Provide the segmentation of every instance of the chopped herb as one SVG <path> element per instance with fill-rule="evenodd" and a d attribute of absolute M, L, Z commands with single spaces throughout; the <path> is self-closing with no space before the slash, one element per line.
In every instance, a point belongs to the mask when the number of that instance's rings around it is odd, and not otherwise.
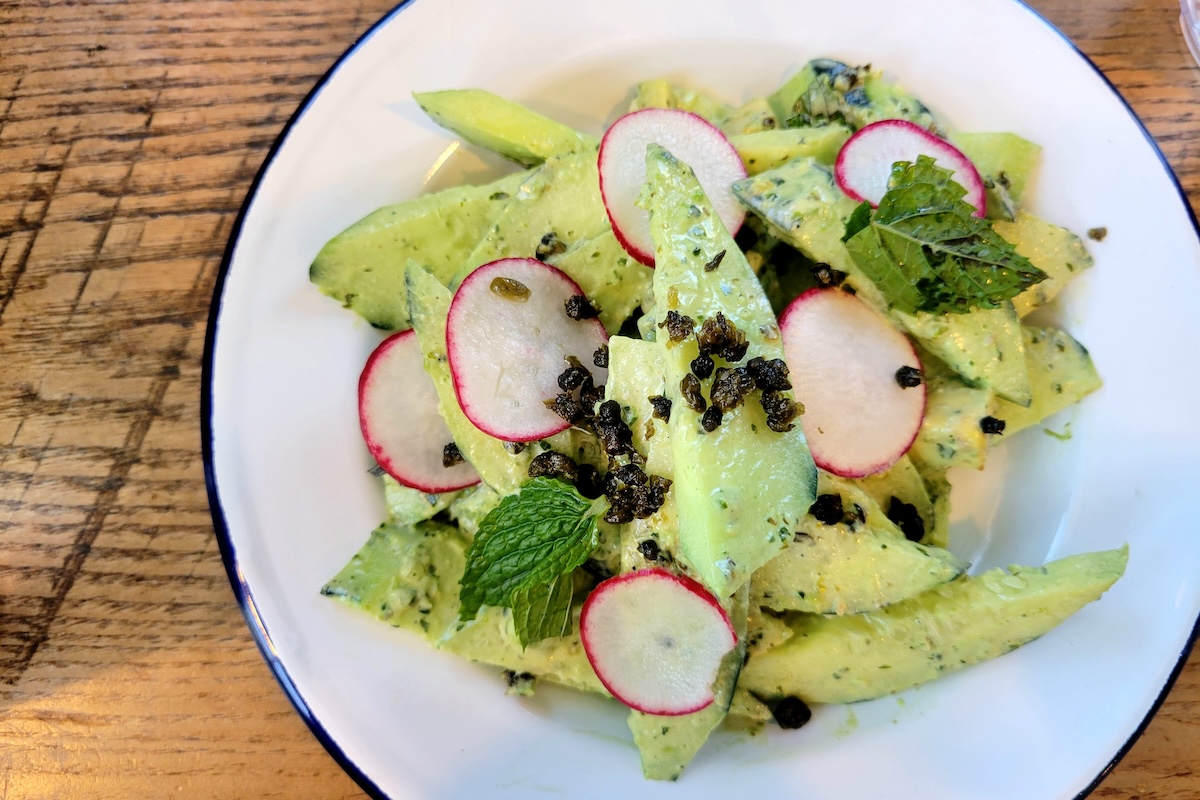
<path fill-rule="evenodd" d="M 920 385 L 923 381 L 923 375 L 921 370 L 912 366 L 904 365 L 899 368 L 895 374 L 895 378 L 900 387 L 905 388 L 913 388 Z"/>
<path fill-rule="evenodd" d="M 1045 434 L 1061 441 L 1067 441 L 1071 439 L 1073 435 L 1071 431 L 1071 423 L 1067 421 L 1062 432 L 1057 432 L 1047 428 L 1042 429 Z"/>

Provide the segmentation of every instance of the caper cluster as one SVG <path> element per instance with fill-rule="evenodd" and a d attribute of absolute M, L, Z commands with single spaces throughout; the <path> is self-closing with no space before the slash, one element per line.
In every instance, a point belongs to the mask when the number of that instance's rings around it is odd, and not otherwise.
<path fill-rule="evenodd" d="M 528 476 L 558 478 L 574 485 L 583 497 L 594 499 L 603 494 L 609 500 L 609 508 L 604 516 L 606 522 L 620 524 L 649 517 L 663 505 L 671 481 L 660 476 L 646 474 L 639 465 L 644 459 L 633 446 L 632 429 L 623 421 L 621 405 L 614 400 L 603 401 L 603 386 L 597 387 L 591 372 L 573 357 L 568 357 L 568 366 L 557 380 L 561 393 L 546 404 L 570 424 L 594 432 L 609 460 L 609 471 L 602 474 L 590 465 L 577 463 L 568 456 L 551 451 L 540 453 L 531 461 Z M 593 354 L 593 363 L 598 367 L 607 367 L 609 354 L 606 346 L 602 346 Z"/>
<path fill-rule="evenodd" d="M 720 312 L 705 321 L 697 332 L 691 317 L 670 311 L 660 326 L 666 328 L 672 342 L 681 342 L 694 332 L 700 353 L 690 363 L 690 371 L 680 382 L 681 397 L 688 407 L 701 415 L 701 425 L 706 432 L 713 432 L 721 424 L 724 415 L 741 405 L 754 390 L 760 390 L 760 403 L 767 416 L 768 427 L 777 432 L 785 432 L 794 428 L 793 421 L 800 411 L 799 406 L 782 392 L 791 388 L 788 369 L 783 359 L 767 360 L 761 357 L 750 359 L 745 365 L 733 367 L 716 366 L 715 356 L 733 365 L 745 358 L 749 344 L 744 334 Z M 710 404 L 703 395 L 701 381 L 711 378 L 712 382 L 709 393 Z M 663 417 L 669 416 L 669 404 Z"/>

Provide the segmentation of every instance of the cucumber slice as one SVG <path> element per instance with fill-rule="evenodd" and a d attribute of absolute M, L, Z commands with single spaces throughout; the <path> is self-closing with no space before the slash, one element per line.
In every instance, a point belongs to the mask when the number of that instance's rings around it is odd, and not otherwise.
<path fill-rule="evenodd" d="M 741 156 L 748 174 L 753 175 L 776 168 L 796 158 L 809 157 L 823 164 L 832 165 L 841 147 L 849 137 L 851 132 L 847 127 L 834 124 L 815 128 L 796 128 L 748 133 L 731 136 L 730 141 Z"/>
<path fill-rule="evenodd" d="M 551 158 L 520 184 L 513 197 L 473 250 L 460 264 L 460 270 L 451 283 L 456 286 L 474 269 L 489 262 L 508 257 L 547 258 L 567 250 L 577 243 L 595 238 L 611 229 L 600 195 L 596 154 L 590 153 Z"/>
<path fill-rule="evenodd" d="M 1051 302 L 1069 281 L 1093 265 L 1093 258 L 1080 238 L 1068 230 L 1020 211 L 1012 222 L 996 221 L 994 230 L 1013 245 L 1019 254 L 1024 256 L 1047 275 L 1046 279 L 1030 287 L 1012 300 L 1018 316 L 1024 317 L 1036 308 Z"/>
<path fill-rule="evenodd" d="M 596 139 L 533 111 L 520 104 L 479 89 L 460 89 L 412 94 L 417 103 L 437 124 L 454 132 L 466 140 L 527 166 L 539 164 L 548 158 L 574 153 L 594 152 L 599 145 Z"/>
<path fill-rule="evenodd" d="M 338 234 L 323 247 L 310 266 L 310 280 L 325 294 L 340 302 L 378 329 L 401 330 L 410 326 L 404 277 L 405 265 L 410 258 L 428 267 L 440 282 L 448 284 L 531 173 L 521 172 L 482 186 L 458 187 L 382 208 Z"/>
<path fill-rule="evenodd" d="M 1048 417 L 1079 402 L 1083 397 L 1100 388 L 1102 382 L 1085 347 L 1063 331 L 1051 328 L 1027 328 L 1023 330 L 1027 352 L 1032 389 L 1032 401 L 1027 408 L 1003 401 L 998 404 L 995 415 L 1007 423 L 1002 436 L 1007 437 L 1020 430 L 1036 425 Z"/>
<path fill-rule="evenodd" d="M 635 94 L 628 108 L 629 112 L 649 108 L 678 109 L 693 113 L 719 127 L 735 112 L 734 107 L 701 90 L 674 83 L 664 78 L 659 78 L 641 82 L 637 85 Z"/>
<path fill-rule="evenodd" d="M 794 623 L 795 636 L 776 648 L 753 657 L 742 670 L 741 685 L 761 697 L 797 696 L 809 702 L 845 703 L 866 700 L 915 686 L 966 666 L 1002 655 L 1040 636 L 1101 595 L 1123 574 L 1127 560 L 1127 548 L 1068 557 L 1041 567 L 1013 567 L 955 581 L 907 601 L 865 614 L 845 617 L 806 616 Z"/>
<path fill-rule="evenodd" d="M 393 626 L 412 630 L 433 640 L 438 639 L 456 621 L 458 582 L 465 565 L 465 542 L 454 527 L 431 522 L 425 522 L 415 525 L 398 525 L 387 523 L 380 525 L 346 566 L 322 588 L 321 593 L 359 609 Z"/>
<path fill-rule="evenodd" d="M 446 349 L 446 323 L 452 295 L 436 278 L 416 264 L 410 264 L 407 270 L 408 301 L 413 324 L 424 354 L 426 371 L 433 379 L 438 393 L 440 413 L 450 429 L 455 442 L 466 459 L 479 473 L 484 482 L 501 496 L 515 492 L 526 477 L 534 448 L 528 447 L 518 453 L 509 452 L 501 441 L 479 430 L 463 413 L 454 390 Z"/>
<path fill-rule="evenodd" d="M 675 467 L 673 491 L 679 511 L 681 552 L 717 597 L 728 597 L 783 547 L 815 498 L 816 471 L 799 425 L 784 434 L 770 430 L 756 390 L 708 433 L 700 426 L 700 414 L 688 407 L 681 394 L 681 383 L 699 352 L 695 335 L 674 343 L 663 330 L 657 340 L 664 359 L 666 388 L 673 405 L 669 427 Z M 655 252 L 654 292 L 656 313 L 664 320 L 669 311 L 689 317 L 698 324 L 720 313 L 744 335 L 749 347 L 743 358 L 783 358 L 782 342 L 771 305 L 740 249 L 716 216 L 690 168 L 657 146 L 651 146 L 647 158 L 648 186 L 646 204 L 650 213 Z"/>
<path fill-rule="evenodd" d="M 821 472 L 818 490 L 821 495 L 838 495 L 847 516 L 841 521 L 821 522 L 810 514 L 802 521 L 791 545 L 756 572 L 752 579 L 752 603 L 776 611 L 798 611 L 823 614 L 854 614 L 899 602 L 960 576 L 967 565 L 949 552 L 909 541 L 870 496 L 852 481 Z"/>

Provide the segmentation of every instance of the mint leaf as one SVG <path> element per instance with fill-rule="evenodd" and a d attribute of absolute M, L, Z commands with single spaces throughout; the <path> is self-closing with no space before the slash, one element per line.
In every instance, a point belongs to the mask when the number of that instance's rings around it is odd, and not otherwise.
<path fill-rule="evenodd" d="M 841 240 L 844 243 L 854 237 L 857 233 L 870 225 L 871 220 L 872 208 L 869 202 L 863 200 L 855 209 L 847 220 L 846 225 L 845 232 Z"/>
<path fill-rule="evenodd" d="M 590 501 L 584 499 L 569 485 L 552 479 L 536 478 L 523 485 L 519 493 L 507 497 L 481 521 L 476 537 L 468 549 L 460 594 L 460 620 L 473 620 L 481 606 L 513 607 L 514 592 L 527 592 L 539 586 L 548 584 L 582 564 L 598 543 L 599 535 Z"/>
<path fill-rule="evenodd" d="M 571 628 L 571 603 L 573 598 L 574 578 L 570 572 L 560 575 L 548 584 L 540 584 L 531 588 L 515 590 L 512 595 L 512 614 L 515 632 L 522 647 L 546 638 L 564 636 Z"/>
<path fill-rule="evenodd" d="M 857 210 L 847 225 L 847 248 L 856 263 L 875 284 L 891 304 L 903 312 L 965 313 L 974 308 L 996 308 L 1047 276 L 996 233 L 986 219 L 974 216 L 975 209 L 963 200 L 965 189 L 952 180 L 952 172 L 938 166 L 928 156 L 919 156 L 915 163 L 897 162 L 893 167 L 888 190 L 865 228 Z"/>

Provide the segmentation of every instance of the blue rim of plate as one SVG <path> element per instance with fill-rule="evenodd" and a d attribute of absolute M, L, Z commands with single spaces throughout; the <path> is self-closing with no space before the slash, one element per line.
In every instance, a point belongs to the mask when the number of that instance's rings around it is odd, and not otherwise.
<path fill-rule="evenodd" d="M 201 410 L 202 452 L 207 493 L 216 536 L 224 565 L 235 596 L 262 655 L 293 706 L 316 738 L 341 767 L 368 795 L 377 800 L 390 800 L 389 796 L 346 754 L 315 716 L 276 652 L 265 624 L 259 614 L 249 586 L 241 573 L 218 490 L 214 461 L 212 418 L 212 391 L 213 363 L 225 282 L 246 216 L 255 199 L 261 183 L 291 131 L 304 115 L 325 85 L 348 59 L 375 34 L 416 0 L 402 1 L 360 36 L 318 80 L 289 119 L 272 145 L 251 184 L 233 225 L 215 282 L 208 318 L 202 367 Z M 1155 140 L 1129 103 L 1104 73 L 1078 46 L 1043 15 L 1022 0 L 1013 0 L 1061 38 L 1095 73 L 1121 103 L 1152 149 L 1171 181 L 1199 240 L 1200 227 L 1184 188 Z M 1200 621 L 1198 617 L 1172 671 L 1144 717 L 1129 737 L 1092 781 L 1076 795 L 1075 800 L 1084 800 L 1113 770 L 1143 733 L 1163 703 L 1181 673 L 1200 634 Z"/>

